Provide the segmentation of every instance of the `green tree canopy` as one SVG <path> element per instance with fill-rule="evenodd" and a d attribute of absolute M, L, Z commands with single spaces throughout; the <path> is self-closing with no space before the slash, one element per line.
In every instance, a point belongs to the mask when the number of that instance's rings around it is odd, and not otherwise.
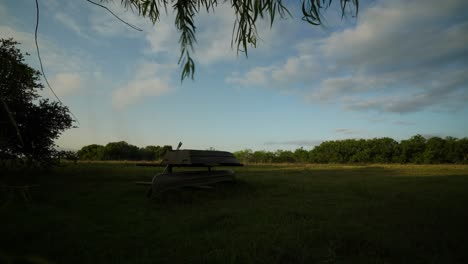
<path fill-rule="evenodd" d="M 154 160 L 160 160 L 164 156 L 167 151 L 172 150 L 172 146 L 168 145 L 160 146 L 154 146 L 152 145 L 141 148 L 123 141 L 117 142 L 110 142 L 104 146 L 95 144 L 88 145 L 81 148 L 77 153 L 78 158 L 81 160 L 145 160 L 149 161 Z"/>
<path fill-rule="evenodd" d="M 437 137 L 426 138 L 420 135 L 415 135 L 409 139 L 398 141 L 388 137 L 368 139 L 352 139 L 325 141 L 309 150 L 300 147 L 294 151 L 286 150 L 269 151 L 261 150 L 254 151 L 250 149 L 241 150 L 233 153 L 239 161 L 246 163 L 368 163 L 423 163 L 427 164 L 442 163 L 453 163 L 468 164 L 468 138 L 459 139 L 452 137 L 441 138 Z M 104 146 L 92 144 L 84 147 L 78 151 L 79 160 L 161 160 L 166 152 L 173 149 L 170 145 L 160 146 L 148 146 L 139 148 L 121 140 L 121 142 L 112 142 Z"/>
<path fill-rule="evenodd" d="M 112 142 L 107 144 L 104 148 L 104 153 L 103 158 L 106 160 L 138 160 L 139 158 L 139 148 L 124 141 L 119 141 L 121 142 Z"/>
<path fill-rule="evenodd" d="M 104 146 L 95 144 L 85 146 L 80 149 L 77 153 L 79 159 L 84 160 L 102 160 L 104 156 Z"/>

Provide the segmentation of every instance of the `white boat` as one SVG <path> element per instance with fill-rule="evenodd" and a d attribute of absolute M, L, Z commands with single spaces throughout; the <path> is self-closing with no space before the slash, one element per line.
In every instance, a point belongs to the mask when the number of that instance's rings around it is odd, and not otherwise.
<path fill-rule="evenodd" d="M 147 185 L 151 185 L 148 195 L 150 198 L 153 193 L 161 193 L 172 189 L 176 189 L 184 187 L 193 187 L 206 188 L 215 183 L 235 180 L 235 174 L 233 170 L 216 170 L 215 167 L 222 166 L 243 166 L 234 156 L 232 153 L 224 151 L 200 150 L 181 150 L 177 149 L 166 153 L 160 166 L 166 166 L 164 172 L 154 176 L 152 182 L 137 182 L 137 184 Z M 174 173 L 174 168 L 181 168 L 179 167 L 204 168 L 208 170 L 182 170 Z"/>

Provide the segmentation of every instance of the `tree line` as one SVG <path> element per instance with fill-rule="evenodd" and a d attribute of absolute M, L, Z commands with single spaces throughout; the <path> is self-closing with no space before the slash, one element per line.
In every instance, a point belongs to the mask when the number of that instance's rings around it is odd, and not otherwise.
<path fill-rule="evenodd" d="M 402 163 L 435 164 L 447 163 L 468 164 L 468 138 L 440 137 L 434 137 L 426 138 L 420 135 L 416 135 L 408 139 L 399 141 L 388 137 L 368 139 L 352 139 L 325 141 L 310 150 L 299 148 L 293 151 L 287 150 L 265 151 L 254 151 L 249 149 L 239 151 L 232 153 L 243 163 Z M 148 146 L 141 148 L 120 140 L 120 142 L 111 142 L 104 146 L 95 144 L 85 146 L 76 153 L 79 160 L 143 160 L 150 161 L 161 160 L 166 152 L 173 149 L 171 145 L 157 146 Z"/>
<path fill-rule="evenodd" d="M 151 161 L 156 160 L 160 160 L 168 150 L 172 150 L 172 146 L 168 145 L 160 146 L 152 146 L 152 145 L 141 148 L 130 144 L 124 141 L 118 142 L 111 142 L 104 146 L 103 145 L 93 144 L 82 147 L 77 153 L 78 159 L 83 160 L 92 160 L 96 161 L 109 160 L 134 160 L 132 161 L 142 160 Z"/>
<path fill-rule="evenodd" d="M 299 148 L 294 151 L 284 150 L 278 150 L 273 152 L 267 151 L 253 151 L 249 149 L 235 152 L 233 153 L 242 163 L 403 163 L 434 164 L 449 163 L 468 164 L 468 138 L 459 139 L 452 137 L 443 138 L 439 137 L 426 138 L 420 135 L 415 135 L 409 139 L 398 142 L 391 138 L 386 137 L 382 138 L 366 139 L 353 139 L 326 141 L 310 150 Z"/>

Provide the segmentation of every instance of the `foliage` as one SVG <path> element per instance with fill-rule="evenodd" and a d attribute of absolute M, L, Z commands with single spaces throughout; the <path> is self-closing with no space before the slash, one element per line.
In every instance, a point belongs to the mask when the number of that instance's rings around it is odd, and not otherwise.
<path fill-rule="evenodd" d="M 149 18 L 154 24 L 158 21 L 163 10 L 167 13 L 167 6 L 172 3 L 172 9 L 176 15 L 175 20 L 175 25 L 180 34 L 179 42 L 180 44 L 180 54 L 179 63 L 183 63 L 181 79 L 188 77 L 193 78 L 195 70 L 195 63 L 191 57 L 191 53 L 196 42 L 196 33 L 195 16 L 201 11 L 206 9 L 206 12 L 215 11 L 219 0 L 122 0 L 121 3 L 125 8 L 135 10 L 142 16 Z M 282 0 L 229 0 L 224 2 L 229 2 L 235 14 L 235 19 L 232 32 L 231 46 L 236 46 L 238 52 L 244 52 L 247 57 L 249 47 L 256 47 L 257 40 L 259 37 L 256 26 L 259 19 L 267 19 L 272 27 L 276 17 L 284 18 L 291 15 L 288 9 Z M 320 25 L 322 22 L 322 11 L 331 5 L 332 0 L 301 0 L 302 19 L 312 25 Z M 343 18 L 349 8 L 353 13 L 357 15 L 359 6 L 359 0 L 340 0 L 341 13 Z M 113 0 L 101 0 L 101 2 L 108 2 Z"/>
<path fill-rule="evenodd" d="M 308 151 L 301 148 L 297 149 L 293 152 L 280 150 L 274 152 L 262 151 L 253 151 L 249 149 L 235 152 L 234 154 L 241 162 L 248 163 L 270 163 L 274 162 L 281 163 L 383 163 L 421 163 L 430 164 L 453 163 L 468 163 L 468 138 L 457 139 L 452 137 L 443 138 L 437 137 L 426 139 L 420 135 L 416 135 L 407 140 L 403 140 L 399 143 L 393 139 L 387 137 L 370 139 L 351 139 L 331 141 L 326 141 Z"/>
<path fill-rule="evenodd" d="M 119 141 L 121 142 L 112 142 L 107 144 L 104 149 L 103 159 L 106 160 L 125 160 L 123 159 L 132 160 L 136 160 L 138 156 L 138 151 L 139 151 L 138 147 L 131 145 L 124 141 Z"/>
<path fill-rule="evenodd" d="M 468 138 L 459 139 L 451 137 L 442 138 L 436 137 L 426 139 L 420 135 L 415 135 L 409 139 L 398 142 L 391 138 L 353 139 L 326 141 L 310 150 L 299 148 L 293 151 L 285 150 L 268 151 L 247 149 L 233 152 L 237 159 L 244 163 L 418 163 L 431 164 L 454 163 L 468 163 Z M 76 153 L 80 160 L 145 160 L 149 161 L 162 159 L 167 150 L 172 150 L 172 146 L 148 146 L 141 148 L 123 141 L 109 143 L 105 146 L 93 144 L 84 147 Z"/>
<path fill-rule="evenodd" d="M 77 153 L 78 156 L 80 160 L 103 160 L 104 154 L 104 146 L 95 144 L 91 144 L 93 145 L 88 145 L 81 148 Z"/>
<path fill-rule="evenodd" d="M 75 151 L 63 150 L 58 152 L 59 159 L 67 160 L 70 161 L 74 161 L 72 162 L 77 163 L 78 159 L 78 156 L 76 152 Z"/>
<path fill-rule="evenodd" d="M 143 148 L 139 148 L 124 141 L 118 142 L 111 142 L 104 146 L 95 144 L 88 145 L 81 148 L 77 153 L 78 158 L 81 160 L 94 160 L 98 161 L 105 160 L 149 160 L 147 161 L 156 160 L 160 160 L 168 150 L 172 150 L 172 146 L 167 145 L 163 146 L 147 146 Z"/>
<path fill-rule="evenodd" d="M 2 157 L 17 158 L 25 158 L 29 162 L 38 162 L 42 165 L 50 165 L 53 161 L 56 154 L 54 140 L 58 138 L 63 131 L 72 127 L 73 121 L 69 114 L 68 108 L 59 103 L 40 98 L 38 93 L 43 87 L 40 82 L 40 73 L 24 63 L 24 56 L 16 46 L 19 43 L 11 39 L 0 39 L 0 97 L 1 101 L 0 112 L 0 122 L 2 126 L 1 137 L 2 139 L 0 153 Z"/>

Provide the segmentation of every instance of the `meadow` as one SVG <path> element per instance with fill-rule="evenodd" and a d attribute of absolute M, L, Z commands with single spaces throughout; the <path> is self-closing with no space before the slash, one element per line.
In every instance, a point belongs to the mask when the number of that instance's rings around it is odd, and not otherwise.
<path fill-rule="evenodd" d="M 218 184 L 211 189 L 186 189 L 173 191 L 148 201 L 145 187 L 135 185 L 134 181 L 149 180 L 162 168 L 138 167 L 131 163 L 83 163 L 70 163 L 38 176 L 39 187 L 31 190 L 32 202 L 27 204 L 17 195 L 5 203 L 6 197 L 2 193 L 0 209 L 0 263 L 21 256 L 53 263 L 468 263 L 468 165 L 251 165 L 236 169 L 237 179 L 235 183 Z"/>

